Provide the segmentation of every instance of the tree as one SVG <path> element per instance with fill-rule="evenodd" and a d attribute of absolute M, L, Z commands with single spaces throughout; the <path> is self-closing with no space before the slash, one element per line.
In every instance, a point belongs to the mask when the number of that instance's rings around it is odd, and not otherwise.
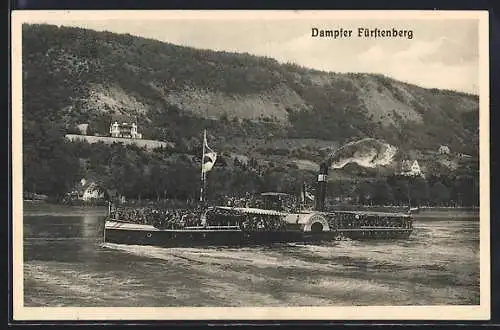
<path fill-rule="evenodd" d="M 80 167 L 80 163 L 77 156 L 72 153 L 67 141 L 66 142 L 59 143 L 53 152 L 53 156 L 50 161 L 51 173 L 51 193 L 56 195 L 61 196 L 68 192 L 71 188 L 81 177 L 82 170 Z"/>
<path fill-rule="evenodd" d="M 410 186 L 410 193 L 412 204 L 418 205 L 419 206 L 428 201 L 429 199 L 429 188 L 427 183 L 425 179 L 418 177 L 413 180 L 413 181 Z"/>
<path fill-rule="evenodd" d="M 358 184 L 355 190 L 355 194 L 357 195 L 358 201 L 359 203 L 363 204 L 367 203 L 371 203 L 372 199 L 373 193 L 372 185 L 370 183 L 366 181 L 362 181 L 362 182 Z"/>
<path fill-rule="evenodd" d="M 378 180 L 373 186 L 373 202 L 379 205 L 383 205 L 393 201 L 393 194 L 391 188 L 385 180 Z"/>
<path fill-rule="evenodd" d="M 158 202 L 161 196 L 165 198 L 168 188 L 168 173 L 166 165 L 161 164 L 159 161 L 155 161 L 152 165 L 151 170 L 149 174 L 149 179 L 150 187 L 156 196 L 155 196 Z"/>
<path fill-rule="evenodd" d="M 60 197 L 70 190 L 70 189 L 79 178 L 81 171 L 78 157 L 74 154 L 69 142 L 64 140 L 63 130 L 61 126 L 55 123 L 42 119 L 37 123 L 26 119 L 24 122 L 23 167 L 23 181 L 24 189 L 28 191 L 38 192 L 52 196 Z"/>
<path fill-rule="evenodd" d="M 445 185 L 438 181 L 432 187 L 430 193 L 431 200 L 433 204 L 440 206 L 449 202 L 450 198 L 450 194 L 448 189 Z"/>
<path fill-rule="evenodd" d="M 408 205 L 410 202 L 410 193 L 409 178 L 402 176 L 392 175 L 387 178 L 387 182 L 392 189 L 393 197 L 394 202 L 400 205 Z"/>
<path fill-rule="evenodd" d="M 453 187 L 453 194 L 458 204 L 459 205 L 473 206 L 478 199 L 478 195 L 479 191 L 477 181 L 473 176 L 467 175 L 462 176 L 458 176 L 455 181 Z"/>

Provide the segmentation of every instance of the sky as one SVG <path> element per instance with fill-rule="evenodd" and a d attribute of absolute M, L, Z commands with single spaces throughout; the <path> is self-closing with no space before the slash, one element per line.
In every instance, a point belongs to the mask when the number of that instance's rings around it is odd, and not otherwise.
<path fill-rule="evenodd" d="M 92 19 L 75 20 L 61 19 L 40 20 L 39 23 L 81 27 L 95 30 L 129 34 L 196 48 L 241 52 L 271 57 L 283 63 L 290 62 L 319 70 L 337 72 L 360 72 L 384 74 L 393 78 L 425 87 L 456 90 L 475 94 L 479 94 L 479 29 L 478 20 L 470 18 L 433 20 L 417 19 L 392 20 L 342 19 L 322 19 L 271 19 L 261 20 L 256 18 L 244 20 L 159 19 L 148 20 L 128 18 L 106 20 Z M 359 27 L 391 29 L 412 29 L 414 38 L 359 38 L 355 36 Z M 353 37 L 339 39 L 311 37 L 311 28 L 336 30 L 340 28 L 353 30 Z"/>

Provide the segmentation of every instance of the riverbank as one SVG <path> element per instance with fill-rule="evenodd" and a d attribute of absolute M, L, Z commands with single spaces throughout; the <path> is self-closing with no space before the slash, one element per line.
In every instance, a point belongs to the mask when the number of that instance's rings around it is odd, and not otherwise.
<path fill-rule="evenodd" d="M 54 215 L 65 216 L 89 214 L 98 216 L 107 214 L 107 206 L 82 205 L 76 206 L 43 202 L 35 202 L 25 201 L 23 204 L 23 215 L 28 216 L 33 216 Z M 418 212 L 413 214 L 414 218 L 419 219 L 427 219 L 454 218 L 479 220 L 479 208 L 463 207 L 421 207 Z M 356 206 L 352 205 L 348 207 L 342 207 L 342 209 L 387 212 L 407 212 L 408 208 L 398 207 L 372 206 Z M 340 209 L 338 206 L 331 209 L 334 210 Z"/>
<path fill-rule="evenodd" d="M 452 218 L 461 218 L 479 219 L 479 207 L 420 207 L 417 211 L 412 214 L 414 218 Z M 408 212 L 408 206 L 379 206 L 357 205 L 349 205 L 343 206 L 337 205 L 330 208 L 331 211 L 338 210 L 365 211 L 382 212 L 400 212 L 404 213 Z"/>
<path fill-rule="evenodd" d="M 61 204 L 57 204 L 42 202 L 37 202 L 23 201 L 23 215 L 26 216 L 78 216 L 87 215 L 104 216 L 107 211 L 107 206 L 94 206 L 90 205 L 78 206 L 73 206 Z"/>
<path fill-rule="evenodd" d="M 418 213 L 414 214 L 414 218 L 443 218 L 443 217 L 455 219 L 458 218 L 463 219 L 468 218 L 472 220 L 478 220 L 480 215 L 479 212 L 480 212 L 479 208 L 421 208 Z"/>

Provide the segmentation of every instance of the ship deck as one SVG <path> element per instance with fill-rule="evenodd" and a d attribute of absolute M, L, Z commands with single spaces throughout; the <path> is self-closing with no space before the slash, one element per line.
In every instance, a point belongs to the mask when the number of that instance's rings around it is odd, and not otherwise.
<path fill-rule="evenodd" d="M 175 232 L 211 232 L 232 231 L 236 231 L 240 232 L 242 230 L 237 226 L 193 226 L 181 228 L 157 228 L 151 225 L 131 223 L 119 220 L 113 219 L 111 220 L 106 220 L 105 229 L 109 229 L 139 231 L 152 231 Z"/>
<path fill-rule="evenodd" d="M 151 225 L 129 223 L 118 220 L 106 220 L 105 229 L 118 230 L 143 231 L 179 232 L 183 232 L 187 233 L 192 232 L 228 232 L 226 231 L 235 232 L 243 232 L 240 227 L 236 226 L 193 226 L 181 228 L 157 228 Z M 359 232 L 372 231 L 376 232 L 378 231 L 382 232 L 393 231 L 411 231 L 412 228 L 401 227 L 361 226 L 357 228 L 332 228 L 329 232 Z M 285 231 L 291 231 L 290 229 Z"/>

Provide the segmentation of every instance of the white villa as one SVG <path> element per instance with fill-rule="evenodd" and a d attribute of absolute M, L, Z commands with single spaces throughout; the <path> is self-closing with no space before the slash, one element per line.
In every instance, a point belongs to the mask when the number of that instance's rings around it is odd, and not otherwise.
<path fill-rule="evenodd" d="M 438 153 L 441 154 L 450 154 L 450 149 L 449 147 L 445 145 L 441 145 L 438 150 Z"/>
<path fill-rule="evenodd" d="M 142 134 L 138 132 L 138 128 L 136 120 L 131 119 L 123 116 L 116 116 L 111 120 L 110 131 L 110 137 L 121 138 L 142 139 Z"/>
<path fill-rule="evenodd" d="M 73 198 L 84 201 L 90 201 L 103 199 L 105 196 L 105 191 L 99 185 L 94 182 L 89 181 L 84 178 L 82 178 L 79 185 L 75 187 L 72 191 L 67 194 Z"/>
<path fill-rule="evenodd" d="M 82 200 L 87 201 L 93 200 L 100 199 L 104 198 L 104 191 L 94 183 L 90 183 L 85 189 L 81 197 Z"/>
<path fill-rule="evenodd" d="M 410 176 L 423 176 L 420 166 L 417 160 L 412 161 L 410 160 L 404 160 L 401 165 L 401 175 Z"/>

